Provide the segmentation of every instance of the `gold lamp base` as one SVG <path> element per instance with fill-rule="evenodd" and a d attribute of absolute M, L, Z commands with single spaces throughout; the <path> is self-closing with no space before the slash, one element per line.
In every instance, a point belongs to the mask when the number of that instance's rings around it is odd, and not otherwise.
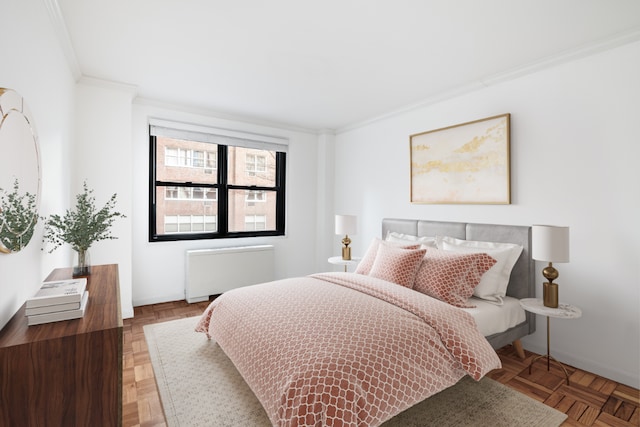
<path fill-rule="evenodd" d="M 342 259 L 345 260 L 351 260 L 351 249 L 349 246 L 350 242 L 351 244 L 351 239 L 346 234 L 345 236 L 342 240 L 342 242 L 344 246 L 342 249 Z"/>
<path fill-rule="evenodd" d="M 550 282 L 544 282 L 543 285 L 543 305 L 547 307 L 554 308 L 558 308 L 558 285 L 554 283 Z"/>
<path fill-rule="evenodd" d="M 549 281 L 544 283 L 543 284 L 543 305 L 547 307 L 554 308 L 558 308 L 558 285 L 552 282 L 559 277 L 558 270 L 554 268 L 551 262 L 549 262 L 548 266 L 543 269 L 543 276 Z"/>
<path fill-rule="evenodd" d="M 351 260 L 351 248 L 349 247 L 343 247 L 342 250 L 342 259 L 345 260 Z"/>

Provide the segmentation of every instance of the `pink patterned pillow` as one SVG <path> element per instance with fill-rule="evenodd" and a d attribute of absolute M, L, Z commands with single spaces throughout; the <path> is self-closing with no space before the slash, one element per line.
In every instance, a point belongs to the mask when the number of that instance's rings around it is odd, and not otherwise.
<path fill-rule="evenodd" d="M 461 253 L 429 249 L 425 255 L 424 260 L 417 272 L 413 289 L 458 307 L 468 308 L 472 306 L 466 303 L 473 293 L 475 288 L 479 283 L 483 274 L 491 268 L 497 261 L 485 253 Z"/>
<path fill-rule="evenodd" d="M 355 273 L 366 275 L 369 275 L 377 254 L 379 246 L 382 244 L 406 249 L 416 249 L 420 248 L 420 243 L 415 244 L 409 243 L 410 244 L 399 242 L 385 242 L 378 238 L 374 238 L 371 242 L 364 256 L 355 269 Z"/>
<path fill-rule="evenodd" d="M 426 252 L 426 249 L 404 249 L 385 244 L 380 244 L 372 267 L 369 276 L 374 277 L 398 284 L 402 286 L 412 288 L 417 270 L 421 263 Z"/>

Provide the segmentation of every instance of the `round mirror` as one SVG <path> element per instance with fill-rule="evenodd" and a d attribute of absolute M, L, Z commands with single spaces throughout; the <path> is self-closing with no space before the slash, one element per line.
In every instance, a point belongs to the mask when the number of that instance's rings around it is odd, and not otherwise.
<path fill-rule="evenodd" d="M 41 184 L 40 159 L 37 135 L 34 123 L 31 114 L 22 97 L 16 92 L 10 89 L 0 88 L 0 245 L 0 252 L 5 253 L 17 252 L 26 246 L 31 239 L 38 217 L 40 188 Z"/>

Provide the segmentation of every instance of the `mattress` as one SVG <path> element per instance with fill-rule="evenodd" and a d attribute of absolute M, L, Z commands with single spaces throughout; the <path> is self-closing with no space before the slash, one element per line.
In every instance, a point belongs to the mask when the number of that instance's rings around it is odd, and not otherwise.
<path fill-rule="evenodd" d="M 502 332 L 516 325 L 525 321 L 525 311 L 521 307 L 519 303 L 519 299 L 506 296 L 502 305 L 498 305 L 472 296 L 468 301 L 468 304 L 477 306 L 473 308 L 463 308 L 461 309 L 472 315 L 480 332 L 486 337 Z"/>

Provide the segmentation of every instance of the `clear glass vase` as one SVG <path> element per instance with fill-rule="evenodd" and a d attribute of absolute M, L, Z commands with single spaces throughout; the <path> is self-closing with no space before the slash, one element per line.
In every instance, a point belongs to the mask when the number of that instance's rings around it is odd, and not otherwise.
<path fill-rule="evenodd" d="M 79 250 L 75 252 L 74 264 L 72 276 L 77 277 L 87 276 L 91 274 L 91 269 L 90 254 L 88 248 L 83 250 Z"/>

